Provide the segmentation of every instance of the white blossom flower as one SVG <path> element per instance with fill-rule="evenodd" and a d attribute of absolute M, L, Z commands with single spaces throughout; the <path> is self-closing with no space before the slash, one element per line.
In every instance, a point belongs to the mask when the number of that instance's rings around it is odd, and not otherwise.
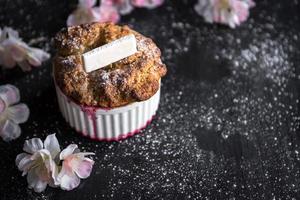
<path fill-rule="evenodd" d="M 239 26 L 242 22 L 246 21 L 249 15 L 249 9 L 255 5 L 255 3 L 251 0 L 198 0 L 198 2 L 195 6 L 195 11 L 204 18 L 206 22 L 212 23 L 214 22 L 228 25 L 232 28 L 235 28 L 238 24 Z"/>
<path fill-rule="evenodd" d="M 8 85 L 4 85 L 0 86 L 0 136 L 4 139 L 2 140 L 9 141 L 15 139 L 19 137 L 21 133 L 21 130 L 18 124 L 26 122 L 29 116 L 29 110 L 26 104 L 21 103 L 17 104 L 20 100 L 20 94 L 18 88 L 12 85 L 6 84 Z"/>
<path fill-rule="evenodd" d="M 63 190 L 71 190 L 77 187 L 80 183 L 80 178 L 84 179 L 90 176 L 94 162 L 94 161 L 90 159 L 85 157 L 85 156 L 90 155 L 94 155 L 94 153 L 86 152 L 84 153 L 79 151 L 78 146 L 75 144 L 71 144 L 60 153 L 60 160 L 63 160 L 62 167 L 60 172 L 57 177 L 57 180 Z"/>
<path fill-rule="evenodd" d="M 58 155 L 60 151 L 60 147 L 55 134 L 51 134 L 45 139 L 44 143 L 38 138 L 34 138 L 25 141 L 23 149 L 26 153 L 19 154 L 16 158 L 16 164 L 19 170 L 23 172 L 23 176 L 27 174 L 28 187 L 34 189 L 35 192 L 41 192 L 45 190 L 48 185 L 52 187 L 56 187 L 56 177 L 58 173 L 58 168 L 54 160 Z"/>
<path fill-rule="evenodd" d="M 41 65 L 43 61 L 49 59 L 50 55 L 42 50 L 38 48 L 31 47 L 26 44 L 22 40 L 19 36 L 18 32 L 10 28 L 6 27 L 2 30 L 0 28 L 0 65 L 1 65 L 6 68 L 12 68 L 16 66 L 17 63 L 20 66 L 23 71 L 30 71 L 32 66 L 36 67 Z"/>
<path fill-rule="evenodd" d="M 79 0 L 79 2 L 76 10 L 70 15 L 69 16 L 67 20 L 67 25 L 70 26 L 93 22 L 116 22 L 119 20 L 119 16 L 118 12 L 116 8 L 107 4 L 103 4 L 99 7 L 95 7 L 96 3 L 96 0 Z"/>

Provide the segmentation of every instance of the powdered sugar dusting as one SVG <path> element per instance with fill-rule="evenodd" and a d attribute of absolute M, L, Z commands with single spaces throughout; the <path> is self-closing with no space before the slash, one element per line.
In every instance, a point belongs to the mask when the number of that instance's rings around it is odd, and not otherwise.
<path fill-rule="evenodd" d="M 64 147 L 71 142 L 79 144 L 83 151 L 96 151 L 95 166 L 90 178 L 82 183 L 82 188 L 63 194 L 53 190 L 48 190 L 43 194 L 35 194 L 26 189 L 26 183 L 21 176 L 17 176 L 13 161 L 10 155 L 4 153 L 0 162 L 1 170 L 12 176 L 0 176 L 1 182 L 8 183 L 0 187 L 0 197 L 15 199 L 53 199 L 57 198 L 74 199 L 217 199 L 298 199 L 300 174 L 299 168 L 300 152 L 298 132 L 299 126 L 299 79 L 300 37 L 298 29 L 299 19 L 298 9 L 299 1 L 268 1 L 259 1 L 248 21 L 234 31 L 221 26 L 205 24 L 201 18 L 197 18 L 190 1 L 181 1 L 167 1 L 165 5 L 140 17 L 130 17 L 124 23 L 129 23 L 138 31 L 152 38 L 162 50 L 164 63 L 168 66 L 168 75 L 162 81 L 162 93 L 159 111 L 152 124 L 138 135 L 118 143 L 98 143 L 78 136 L 63 120 L 55 103 L 56 96 L 49 76 L 50 68 L 41 69 L 15 81 L 17 86 L 22 86 L 22 100 L 31 107 L 31 118 L 24 129 L 25 135 L 13 145 L 2 144 L 3 152 L 17 153 L 22 149 L 23 139 L 33 136 L 43 137 L 55 132 Z M 48 115 L 39 115 L 42 109 Z M 38 87 L 30 82 L 41 83 Z M 285 14 L 288 9 L 290 15 Z"/>

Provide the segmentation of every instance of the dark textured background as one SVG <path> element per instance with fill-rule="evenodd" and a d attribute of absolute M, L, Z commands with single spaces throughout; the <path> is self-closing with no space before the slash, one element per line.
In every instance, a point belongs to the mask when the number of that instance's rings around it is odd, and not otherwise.
<path fill-rule="evenodd" d="M 23 73 L 19 68 L 0 71 L 0 84 L 11 83 L 19 87 L 21 92 L 21 100 L 29 105 L 31 113 L 28 123 L 22 124 L 22 136 L 16 140 L 9 143 L 0 141 L 0 200 L 17 199 L 86 199 L 278 199 L 300 199 L 300 142 L 299 127 L 300 49 L 300 0 L 281 0 L 257 1 L 257 6 L 251 10 L 251 17 L 246 23 L 234 30 L 223 26 L 206 24 L 193 10 L 194 1 L 179 0 L 170 1 L 156 10 L 137 9 L 131 14 L 122 18 L 121 23 L 129 24 L 138 31 L 154 39 L 163 52 L 163 59 L 168 67 L 168 74 L 163 80 L 160 109 L 153 123 L 138 135 L 124 141 L 111 143 L 95 142 L 77 135 L 65 122 L 59 112 L 51 74 L 51 60 L 47 61 L 40 67 L 29 73 Z M 16 155 L 22 152 L 23 140 L 36 137 L 44 138 L 51 133 L 56 133 L 62 148 L 73 142 L 78 144 L 82 150 L 95 152 L 95 165 L 91 176 L 82 182 L 78 188 L 69 192 L 58 189 L 48 188 L 45 192 L 38 194 L 27 188 L 26 180 L 17 169 L 14 163 Z M 0 3 L 0 26 L 14 26 L 27 43 L 31 39 L 41 39 L 36 45 L 53 53 L 50 41 L 56 32 L 65 25 L 67 16 L 76 7 L 76 1 L 53 0 L 49 1 L 26 0 L 2 1 Z"/>

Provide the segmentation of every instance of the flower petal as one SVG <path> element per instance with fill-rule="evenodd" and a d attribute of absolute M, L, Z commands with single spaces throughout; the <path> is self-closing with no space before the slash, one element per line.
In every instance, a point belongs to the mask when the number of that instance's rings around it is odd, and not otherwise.
<path fill-rule="evenodd" d="M 12 106 L 7 109 L 8 113 L 8 117 L 14 122 L 18 124 L 21 123 L 23 123 L 27 121 L 29 116 L 29 110 L 26 104 L 20 103 L 22 104 L 19 104 Z"/>
<path fill-rule="evenodd" d="M 23 175 L 25 175 L 33 164 L 33 160 L 31 159 L 31 155 L 30 155 L 26 153 L 22 153 L 18 155 L 17 154 L 16 160 L 16 162 L 15 160 L 17 166 L 19 170 L 23 172 L 22 176 Z"/>
<path fill-rule="evenodd" d="M 119 1 L 113 0 L 102 0 L 101 2 L 101 6 L 99 7 L 104 6 L 108 6 L 117 8 L 118 12 L 122 15 L 124 15 L 128 14 L 134 9 L 133 5 L 132 5 L 130 0 L 123 0 Z"/>
<path fill-rule="evenodd" d="M 79 161 L 77 166 L 73 166 L 75 167 L 73 168 L 76 174 L 81 178 L 86 178 L 90 176 L 94 163 L 94 161 L 88 158 L 84 158 L 84 159 Z"/>
<path fill-rule="evenodd" d="M 27 55 L 27 59 L 29 63 L 30 64 L 34 66 L 40 66 L 42 62 L 50 58 L 50 55 L 46 52 L 40 49 L 36 48 L 30 47 L 28 52 Z"/>
<path fill-rule="evenodd" d="M 93 9 L 94 11 L 94 12 L 98 13 L 100 17 L 99 22 L 110 22 L 117 23 L 119 21 L 120 17 L 117 9 L 113 6 L 108 5 L 104 4 L 97 8 Z"/>
<path fill-rule="evenodd" d="M 134 8 L 130 2 L 131 1 L 126 0 L 122 5 L 118 7 L 118 9 L 121 15 L 126 15 L 130 13 L 131 13 Z"/>
<path fill-rule="evenodd" d="M 73 152 L 77 149 L 78 149 L 78 146 L 75 144 L 71 144 L 67 146 L 60 154 L 60 160 L 63 160 L 70 155 L 74 153 Z"/>
<path fill-rule="evenodd" d="M 137 7 L 143 7 L 146 3 L 147 0 L 132 0 L 133 5 Z"/>
<path fill-rule="evenodd" d="M 0 64 L 5 68 L 12 68 L 16 66 L 16 62 L 12 57 L 9 51 L 4 47 L 6 49 L 1 50 L 0 55 Z"/>
<path fill-rule="evenodd" d="M 137 7 L 145 7 L 149 9 L 152 9 L 157 7 L 163 4 L 164 2 L 164 0 L 132 0 L 132 4 Z"/>
<path fill-rule="evenodd" d="M 18 154 L 16 158 L 15 163 L 17 166 L 19 165 L 20 161 L 28 155 L 30 154 L 24 153 L 20 153 L 22 154 Z"/>
<path fill-rule="evenodd" d="M 6 107 L 6 104 L 5 103 L 1 98 L 0 96 L 0 114 L 1 114 L 5 111 Z"/>
<path fill-rule="evenodd" d="M 42 139 L 36 138 L 31 138 L 33 139 L 26 140 L 24 144 L 23 150 L 28 153 L 33 154 L 39 150 L 43 149 L 43 144 L 41 140 Z"/>
<path fill-rule="evenodd" d="M 18 102 L 19 102 L 20 98 L 20 94 L 18 88 L 15 87 L 15 86 L 8 84 L 6 85 L 4 85 L 0 86 L 0 97 L 6 104 L 8 106 L 12 105 Z"/>
<path fill-rule="evenodd" d="M 58 171 L 58 167 L 54 161 L 53 159 L 50 163 L 51 173 L 51 178 L 49 182 L 47 183 L 52 187 L 57 187 L 57 181 Z"/>
<path fill-rule="evenodd" d="M 47 185 L 47 182 L 40 180 L 38 175 L 36 173 L 34 169 L 33 169 L 29 171 L 27 177 L 28 187 L 32 189 L 33 188 L 35 192 L 38 192 L 39 193 L 45 190 Z"/>
<path fill-rule="evenodd" d="M 91 152 L 78 152 L 80 153 L 76 153 L 76 157 L 77 156 L 82 158 L 89 155 L 95 155 L 95 153 Z"/>
<path fill-rule="evenodd" d="M 46 149 L 39 149 L 41 150 L 37 150 L 32 156 L 31 159 L 34 160 L 38 160 L 42 159 L 43 162 L 47 161 L 48 163 L 48 160 L 52 159 L 50 152 Z"/>
<path fill-rule="evenodd" d="M 214 18 L 213 15 L 214 11 L 213 13 L 213 8 L 210 2 L 208 1 L 198 0 L 198 2 L 194 7 L 195 10 L 197 14 L 203 16 L 206 22 L 212 23 Z"/>
<path fill-rule="evenodd" d="M 73 189 L 77 187 L 80 183 L 80 178 L 73 172 L 68 172 L 64 166 L 63 166 L 60 173 L 58 175 L 58 179 L 61 189 L 66 190 L 68 191 Z"/>
<path fill-rule="evenodd" d="M 68 18 L 67 21 L 67 25 L 69 26 L 74 25 L 78 25 L 86 23 L 95 22 L 99 21 L 100 19 L 99 20 L 100 15 L 96 12 L 95 13 L 95 8 L 90 8 L 80 7 L 74 11 Z"/>
<path fill-rule="evenodd" d="M 67 19 L 67 26 L 72 26 L 77 24 L 76 18 L 74 14 L 70 14 Z"/>
<path fill-rule="evenodd" d="M 38 179 L 48 183 L 52 178 L 51 174 L 53 169 L 51 168 L 55 166 L 53 165 L 49 164 L 54 162 L 53 161 L 51 158 L 52 157 L 47 157 L 49 158 L 42 161 L 44 162 L 41 162 L 37 161 L 38 165 L 39 164 L 38 166 L 34 168 L 35 172 L 35 174 L 40 178 Z"/>
<path fill-rule="evenodd" d="M 40 66 L 42 64 L 41 60 L 40 60 L 31 53 L 28 53 L 27 56 L 27 61 L 28 61 L 30 65 L 35 66 Z"/>
<path fill-rule="evenodd" d="M 24 44 L 18 41 L 15 41 L 15 43 L 11 42 L 13 43 L 8 47 L 11 57 L 17 62 L 20 62 L 24 60 L 26 55 L 26 48 L 24 47 L 28 46 L 24 43 Z"/>
<path fill-rule="evenodd" d="M 19 37 L 19 33 L 15 30 L 9 27 L 4 27 L 3 31 L 4 31 L 6 35 L 9 35 L 7 36 L 11 39 L 21 39 Z"/>
<path fill-rule="evenodd" d="M 0 131 L 0 135 L 3 139 L 5 141 L 10 141 L 19 137 L 21 133 L 21 130 L 18 124 L 16 124 L 10 120 L 7 120 L 4 124 L 1 130 Z"/>
<path fill-rule="evenodd" d="M 53 159 L 58 155 L 61 150 L 60 149 L 59 143 L 55 135 L 56 134 L 52 134 L 47 136 L 44 142 L 44 145 L 45 149 L 49 150 L 50 153 Z"/>

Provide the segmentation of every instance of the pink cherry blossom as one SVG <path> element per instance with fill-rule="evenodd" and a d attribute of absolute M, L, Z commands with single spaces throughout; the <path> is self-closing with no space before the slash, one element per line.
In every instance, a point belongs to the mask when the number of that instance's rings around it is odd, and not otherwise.
<path fill-rule="evenodd" d="M 77 187 L 80 183 L 80 178 L 84 179 L 90 176 L 94 162 L 94 161 L 90 159 L 85 157 L 85 156 L 90 155 L 94 155 L 94 153 L 90 153 L 88 152 L 84 153 L 80 152 L 77 145 L 75 144 L 71 144 L 60 153 L 60 160 L 63 160 L 62 167 L 62 168 L 57 177 L 57 181 L 60 183 L 60 187 L 64 190 L 71 190 Z"/>
<path fill-rule="evenodd" d="M 0 86 L 0 135 L 3 139 L 5 141 L 9 141 L 15 139 L 19 137 L 21 133 L 21 130 L 18 124 L 26 122 L 29 116 L 29 110 L 26 104 L 20 103 L 19 105 L 18 103 L 20 100 L 20 94 L 18 88 L 12 85 L 4 85 Z"/>
<path fill-rule="evenodd" d="M 135 7 L 143 7 L 151 9 L 163 4 L 164 0 L 101 0 L 100 6 L 96 6 L 96 0 L 80 0 L 76 10 L 68 17 L 67 21 L 67 25 L 70 26 L 93 22 L 110 22 L 117 23 L 120 19 L 120 15 L 126 15 L 130 13 Z"/>
<path fill-rule="evenodd" d="M 43 61 L 49 59 L 50 55 L 42 50 L 37 48 L 31 47 L 24 43 L 20 37 L 19 38 L 18 32 L 10 28 L 6 27 L 2 30 L 0 28 L 0 65 L 6 68 L 12 68 L 16 66 L 18 64 L 21 68 L 23 71 L 27 71 L 31 70 L 32 66 L 36 67 L 41 65 Z"/>
<path fill-rule="evenodd" d="M 251 0 L 198 0 L 198 3 L 195 5 L 195 9 L 198 14 L 204 17 L 205 21 L 211 23 L 215 22 L 218 23 L 229 25 L 231 28 L 235 28 L 236 26 L 241 24 L 242 22 L 246 21 L 249 15 L 249 9 L 255 5 L 255 3 Z"/>
<path fill-rule="evenodd" d="M 69 16 L 67 20 L 67 25 L 70 26 L 93 22 L 117 22 L 119 19 L 119 14 L 116 8 L 113 6 L 107 4 L 103 4 L 99 7 L 95 7 L 97 1 L 93 0 L 79 0 L 79 2 L 76 10 L 70 15 Z"/>
<path fill-rule="evenodd" d="M 143 7 L 151 9 L 155 8 L 163 4 L 164 2 L 164 0 L 131 0 L 132 4 L 136 7 Z"/>
<path fill-rule="evenodd" d="M 22 153 L 16 156 L 16 164 L 19 170 L 23 172 L 22 174 L 23 176 L 27 174 L 28 187 L 32 189 L 36 192 L 41 192 L 45 190 L 48 185 L 52 187 L 56 187 L 55 182 L 56 184 L 56 177 L 58 173 L 58 168 L 54 160 L 59 155 L 60 149 L 58 141 L 54 133 L 45 139 L 44 143 L 38 138 L 33 138 L 25 141 L 23 149 L 26 153 Z"/>

